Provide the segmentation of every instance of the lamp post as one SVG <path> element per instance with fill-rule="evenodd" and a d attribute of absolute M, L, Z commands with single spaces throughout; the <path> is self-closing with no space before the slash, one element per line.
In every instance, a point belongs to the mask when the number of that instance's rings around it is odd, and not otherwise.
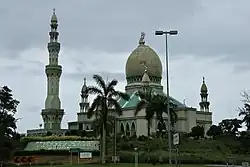
<path fill-rule="evenodd" d="M 174 30 L 170 30 L 172 31 L 155 31 L 155 35 L 160 36 L 165 35 L 165 41 L 166 47 L 165 45 L 166 52 L 165 50 L 166 54 L 166 72 L 167 88 L 167 106 L 168 122 L 168 139 L 169 155 L 169 165 L 173 164 L 172 163 L 171 160 L 171 149 L 172 151 L 171 147 L 172 145 L 171 138 L 171 121 L 170 114 L 169 97 L 169 70 L 168 53 L 168 43 L 167 36 L 170 35 L 177 35 L 178 33 L 178 31 Z"/>

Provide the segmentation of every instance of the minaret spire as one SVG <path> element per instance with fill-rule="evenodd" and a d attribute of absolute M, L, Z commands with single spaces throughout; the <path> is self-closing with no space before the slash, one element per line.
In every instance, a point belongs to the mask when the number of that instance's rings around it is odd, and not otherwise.
<path fill-rule="evenodd" d="M 145 90 L 149 87 L 150 81 L 150 79 L 147 72 L 147 66 L 144 64 L 143 63 L 144 67 L 144 72 L 141 82 L 143 86 L 144 90 Z"/>
<path fill-rule="evenodd" d="M 61 108 L 61 102 L 59 96 L 59 87 L 60 77 L 62 73 L 62 66 L 58 64 L 58 60 L 60 49 L 60 44 L 58 41 L 59 32 L 57 31 L 58 25 L 58 20 L 54 8 L 53 11 L 50 24 L 51 30 L 49 33 L 50 38 L 49 42 L 47 46 L 49 54 L 49 64 L 45 66 L 45 71 L 47 78 L 47 96 L 45 102 L 45 109 L 43 109 L 41 114 L 44 122 L 44 128 L 51 131 L 61 129 L 61 122 L 64 114 L 64 110 L 62 109 Z"/>
<path fill-rule="evenodd" d="M 86 78 L 84 78 L 84 85 L 82 86 L 81 93 L 81 102 L 79 103 L 80 107 L 80 112 L 84 112 L 86 113 L 89 106 L 88 97 L 88 93 L 86 92 L 87 90 Z"/>
<path fill-rule="evenodd" d="M 199 103 L 200 107 L 201 112 L 202 111 L 206 111 L 207 112 L 209 111 L 209 107 L 210 103 L 208 100 L 208 90 L 207 86 L 205 82 L 205 77 L 203 77 L 202 85 L 201 88 L 200 92 L 201 92 L 200 94 L 201 98 L 201 102 Z"/>

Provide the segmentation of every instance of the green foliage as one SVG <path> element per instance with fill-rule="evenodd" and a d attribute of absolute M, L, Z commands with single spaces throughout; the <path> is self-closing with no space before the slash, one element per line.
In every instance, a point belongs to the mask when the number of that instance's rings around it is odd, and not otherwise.
<path fill-rule="evenodd" d="M 33 142 L 31 141 L 88 141 L 99 140 L 96 138 L 92 137 L 88 137 L 72 136 L 48 136 L 42 137 L 36 136 L 38 137 L 23 137 L 22 136 L 21 141 Z"/>
<path fill-rule="evenodd" d="M 14 99 L 12 94 L 12 90 L 7 87 L 8 86 L 4 86 L 0 88 L 0 161 L 5 161 L 11 158 L 12 151 L 15 149 L 16 145 L 15 146 L 15 141 L 18 139 L 17 134 L 15 131 L 17 127 L 16 128 L 16 123 L 17 119 L 15 119 L 14 115 L 17 111 L 17 107 L 19 103 L 20 102 L 15 99 Z"/>
<path fill-rule="evenodd" d="M 243 116 L 242 123 L 243 121 L 246 125 L 248 131 L 250 131 L 250 97 L 248 93 L 246 92 L 245 92 L 242 94 L 244 106 L 245 107 L 239 108 L 239 116 Z"/>
<path fill-rule="evenodd" d="M 223 132 L 220 126 L 212 125 L 207 132 L 207 136 L 211 136 L 214 137 L 222 134 Z"/>
<path fill-rule="evenodd" d="M 96 96 L 87 112 L 88 118 L 95 116 L 95 119 L 99 121 L 98 122 L 100 127 L 96 127 L 96 129 L 100 129 L 102 140 L 101 144 L 102 156 L 102 163 L 105 163 L 105 154 L 107 151 L 106 144 L 106 134 L 108 131 L 108 116 L 110 112 L 112 112 L 118 115 L 122 115 L 122 109 L 120 105 L 116 99 L 121 98 L 127 100 L 129 100 L 129 96 L 126 94 L 115 90 L 115 87 L 118 83 L 118 81 L 114 79 L 110 82 L 106 83 L 100 75 L 93 75 L 93 79 L 95 80 L 98 87 L 94 86 L 89 86 L 84 90 L 81 93 L 82 98 L 87 97 L 85 96 L 91 94 L 96 95 Z M 112 110 L 109 109 L 112 108 Z"/>
<path fill-rule="evenodd" d="M 159 120 L 158 128 L 160 132 L 160 133 L 164 130 L 166 129 L 165 123 L 164 123 L 162 114 L 164 113 L 168 114 L 167 110 L 168 104 L 167 102 L 168 100 L 166 96 L 161 94 L 156 94 L 156 92 L 150 87 L 148 87 L 143 90 L 138 91 L 137 94 L 140 98 L 141 99 L 139 103 L 137 104 L 135 112 L 135 115 L 137 115 L 139 111 L 141 111 L 144 107 L 145 109 L 145 114 L 146 112 L 145 118 L 147 121 L 148 136 L 150 136 L 151 135 L 150 130 L 150 128 L 154 115 L 156 115 L 158 122 Z M 177 115 L 174 109 L 176 108 L 176 105 L 169 101 L 169 106 L 171 122 L 171 124 L 173 127 L 178 118 L 177 119 Z"/>
<path fill-rule="evenodd" d="M 203 138 L 204 138 L 204 127 L 200 126 L 196 126 L 192 128 L 191 131 L 190 135 L 196 139 Z"/>
<path fill-rule="evenodd" d="M 223 132 L 224 133 L 231 134 L 235 136 L 237 133 L 238 135 L 239 129 L 240 128 L 241 128 L 242 121 L 236 118 L 234 119 L 225 119 L 220 122 L 219 125 L 221 128 Z"/>

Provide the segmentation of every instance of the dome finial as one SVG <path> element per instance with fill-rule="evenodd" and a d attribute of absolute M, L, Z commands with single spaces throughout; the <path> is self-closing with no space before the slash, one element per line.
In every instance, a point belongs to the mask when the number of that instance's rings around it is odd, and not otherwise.
<path fill-rule="evenodd" d="M 84 85 L 86 85 L 86 78 L 84 78 Z"/>
<path fill-rule="evenodd" d="M 205 82 L 205 77 L 203 77 L 203 80 L 201 88 L 201 92 L 207 92 L 208 91 L 207 86 Z"/>
<path fill-rule="evenodd" d="M 145 43 L 145 39 L 144 41 L 145 35 L 145 33 L 143 32 L 141 32 L 141 36 L 139 42 L 140 45 L 144 45 Z"/>
<path fill-rule="evenodd" d="M 51 19 L 51 23 L 57 23 L 58 22 L 57 17 L 55 12 L 55 8 L 53 8 L 53 13 Z"/>
<path fill-rule="evenodd" d="M 144 73 L 141 81 L 144 85 L 148 85 L 150 83 L 150 79 L 147 72 L 147 67 L 145 62 L 141 64 L 144 66 Z"/>
<path fill-rule="evenodd" d="M 147 73 L 147 67 L 145 63 L 144 64 L 144 72 Z"/>

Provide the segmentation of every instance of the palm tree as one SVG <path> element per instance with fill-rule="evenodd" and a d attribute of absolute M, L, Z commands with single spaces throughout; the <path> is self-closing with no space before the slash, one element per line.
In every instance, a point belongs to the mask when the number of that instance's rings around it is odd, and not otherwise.
<path fill-rule="evenodd" d="M 137 94 L 140 98 L 141 99 L 139 103 L 137 104 L 136 109 L 134 115 L 137 116 L 140 110 L 141 111 L 144 107 L 145 109 L 145 119 L 147 120 L 147 124 L 148 138 L 150 135 L 150 129 L 153 117 L 155 112 L 153 102 L 156 95 L 153 90 L 153 89 L 149 87 L 143 91 L 139 90 L 137 93 Z"/>
<path fill-rule="evenodd" d="M 101 115 L 97 116 L 95 116 L 95 118 L 93 122 L 92 123 L 92 129 L 96 132 L 97 136 L 102 133 L 102 129 L 103 119 Z M 109 115 L 107 119 L 107 127 L 106 134 L 109 135 L 110 135 L 113 130 L 114 126 L 113 122 L 114 118 L 114 117 Z M 101 112 L 98 113 L 101 114 Z"/>
<path fill-rule="evenodd" d="M 106 83 L 100 75 L 93 75 L 93 79 L 97 82 L 98 87 L 94 86 L 88 86 L 84 93 L 83 91 L 82 93 L 82 97 L 84 94 L 91 94 L 96 95 L 96 96 L 88 110 L 88 118 L 90 118 L 94 115 L 96 115 L 98 111 L 101 120 L 102 126 L 101 136 L 102 140 L 101 146 L 102 148 L 101 155 L 102 153 L 101 159 L 101 163 L 105 163 L 106 143 L 106 137 L 107 125 L 108 117 L 111 107 L 113 112 L 115 112 L 118 116 L 122 115 L 122 109 L 117 100 L 118 98 L 122 98 L 126 100 L 129 100 L 129 96 L 126 94 L 115 90 L 115 87 L 118 83 L 118 81 L 114 79 L 110 82 Z"/>
<path fill-rule="evenodd" d="M 156 100 L 153 100 L 157 103 L 156 104 L 154 104 L 155 108 L 157 115 L 156 113 L 157 118 L 160 122 L 161 125 L 164 125 L 163 118 L 163 113 L 164 113 L 168 114 L 167 109 L 167 100 L 168 100 L 166 96 L 164 95 L 157 95 L 156 98 Z M 173 102 L 169 101 L 169 109 L 170 113 L 171 127 L 169 127 L 170 129 L 174 127 L 174 125 L 177 121 L 178 120 L 178 116 L 176 112 L 175 113 L 175 108 L 177 107 Z M 162 130 L 164 129 L 160 128 L 160 132 L 162 132 Z"/>

